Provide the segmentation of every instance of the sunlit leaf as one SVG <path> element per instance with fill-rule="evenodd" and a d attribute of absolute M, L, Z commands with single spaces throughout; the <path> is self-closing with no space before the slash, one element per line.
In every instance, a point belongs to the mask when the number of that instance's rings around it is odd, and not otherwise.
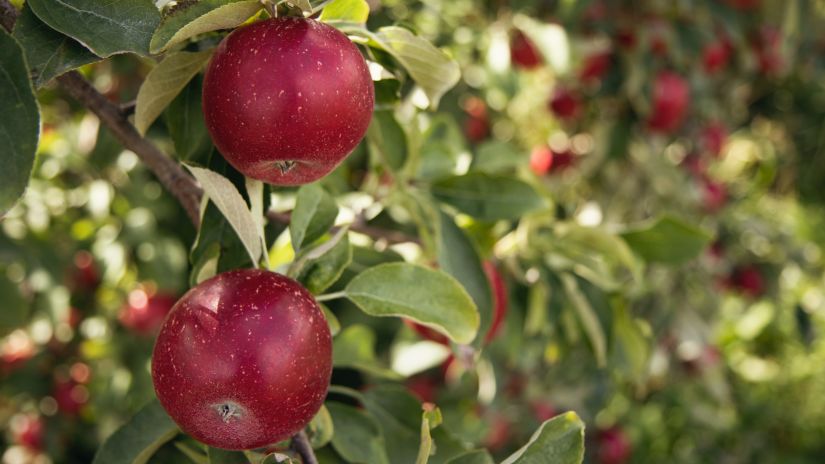
<path fill-rule="evenodd" d="M 258 0 L 203 0 L 196 2 L 185 2 L 183 6 L 175 8 L 165 15 L 151 38 L 151 44 L 150 49 L 152 53 L 159 53 L 174 45 L 200 34 L 217 30 L 234 28 L 243 23 L 262 9 L 264 5 Z"/>

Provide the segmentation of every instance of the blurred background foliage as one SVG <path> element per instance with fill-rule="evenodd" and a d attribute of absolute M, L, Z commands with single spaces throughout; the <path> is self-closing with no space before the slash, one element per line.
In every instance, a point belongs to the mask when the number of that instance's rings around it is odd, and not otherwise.
<path fill-rule="evenodd" d="M 496 261 L 508 287 L 509 310 L 501 332 L 472 363 L 421 337 L 397 320 L 368 318 L 346 302 L 329 303 L 344 329 L 336 339 L 336 351 L 377 352 L 368 369 L 350 368 L 359 362 L 339 362 L 332 383 L 361 388 L 390 381 L 403 383 L 422 400 L 438 403 L 453 434 L 503 457 L 522 445 L 541 422 L 561 411 L 574 410 L 588 423 L 586 462 L 819 463 L 825 456 L 825 275 L 823 271 L 825 183 L 825 2 L 818 0 L 614 0 L 425 1 L 386 0 L 371 2 L 370 29 L 398 22 L 448 50 L 462 65 L 462 82 L 444 97 L 437 113 L 419 112 L 427 103 L 408 81 L 384 89 L 403 98 L 400 108 L 375 113 L 389 144 L 413 140 L 421 155 L 413 180 L 428 185 L 448 175 L 467 172 L 517 176 L 534 186 L 553 207 L 510 222 L 457 217 L 485 258 Z M 189 249 L 196 236 L 183 211 L 130 152 L 124 151 L 99 122 L 51 86 L 39 93 L 44 123 L 35 174 L 25 196 L 0 224 L 0 419 L 4 462 L 89 463 L 98 444 L 153 395 L 149 370 L 153 331 L 173 300 L 188 288 Z M 386 195 L 386 171 L 368 160 L 370 139 L 323 184 L 343 202 L 358 202 L 357 191 Z M 133 99 L 151 63 L 129 55 L 86 66 L 82 70 L 106 96 L 123 103 Z M 375 262 L 401 258 L 381 243 L 360 242 L 343 281 Z M 177 151 L 161 120 L 148 135 L 168 153 Z M 285 264 L 293 257 L 283 234 L 271 247 L 273 262 Z M 414 232 L 398 212 L 373 222 Z M 292 191 L 274 191 L 273 199 L 289 205 Z M 171 445 L 156 458 L 176 462 Z"/>

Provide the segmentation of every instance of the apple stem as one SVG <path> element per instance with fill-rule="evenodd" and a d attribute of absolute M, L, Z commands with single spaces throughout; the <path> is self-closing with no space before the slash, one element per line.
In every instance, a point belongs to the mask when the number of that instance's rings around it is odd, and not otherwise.
<path fill-rule="evenodd" d="M 307 435 L 304 430 L 302 430 L 292 437 L 292 441 L 290 447 L 301 456 L 303 464 L 318 464 L 318 461 L 311 446 Z"/>
<path fill-rule="evenodd" d="M 340 292 L 335 292 L 316 296 L 315 299 L 318 303 L 319 302 L 327 301 L 346 297 L 346 291 L 338 291 Z"/>

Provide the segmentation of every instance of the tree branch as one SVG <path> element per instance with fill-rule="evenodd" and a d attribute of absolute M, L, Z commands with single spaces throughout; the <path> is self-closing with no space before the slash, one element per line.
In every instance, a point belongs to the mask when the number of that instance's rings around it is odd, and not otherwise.
<path fill-rule="evenodd" d="M 128 121 L 126 112 L 99 92 L 81 75 L 74 70 L 55 78 L 60 88 L 98 116 L 101 122 L 111 131 L 124 147 L 134 152 L 155 175 L 163 186 L 176 197 L 195 226 L 199 227 L 199 214 L 202 192 L 194 178 L 184 171 L 180 165 L 162 152 L 150 142 L 139 134 L 133 125 Z M 7 0 L 0 0 L 0 22 L 7 31 L 12 32 L 14 24 L 20 12 Z"/>
<path fill-rule="evenodd" d="M 307 436 L 304 430 L 302 430 L 292 437 L 291 448 L 301 456 L 303 464 L 318 464 L 318 461 L 310 444 Z"/>

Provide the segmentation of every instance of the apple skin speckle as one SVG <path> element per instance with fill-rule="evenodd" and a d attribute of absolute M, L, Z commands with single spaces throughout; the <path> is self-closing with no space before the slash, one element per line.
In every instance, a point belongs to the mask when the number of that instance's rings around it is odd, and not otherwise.
<path fill-rule="evenodd" d="M 287 439 L 305 426 L 319 410 L 327 394 L 332 368 L 332 343 L 328 325 L 312 295 L 298 283 L 280 274 L 256 269 L 243 269 L 222 273 L 189 290 L 173 307 L 162 327 L 153 351 L 152 374 L 156 394 L 164 408 L 185 433 L 210 446 L 226 449 L 251 449 L 261 447 Z"/>
<path fill-rule="evenodd" d="M 366 62 L 356 46 L 342 33 L 330 26 L 311 19 L 283 17 L 264 20 L 236 29 L 222 41 L 212 58 L 206 72 L 203 89 L 203 108 L 206 125 L 217 148 L 227 161 L 246 176 L 277 185 L 298 185 L 308 183 L 325 176 L 346 158 L 363 138 L 371 120 L 374 108 L 374 87 Z"/>

